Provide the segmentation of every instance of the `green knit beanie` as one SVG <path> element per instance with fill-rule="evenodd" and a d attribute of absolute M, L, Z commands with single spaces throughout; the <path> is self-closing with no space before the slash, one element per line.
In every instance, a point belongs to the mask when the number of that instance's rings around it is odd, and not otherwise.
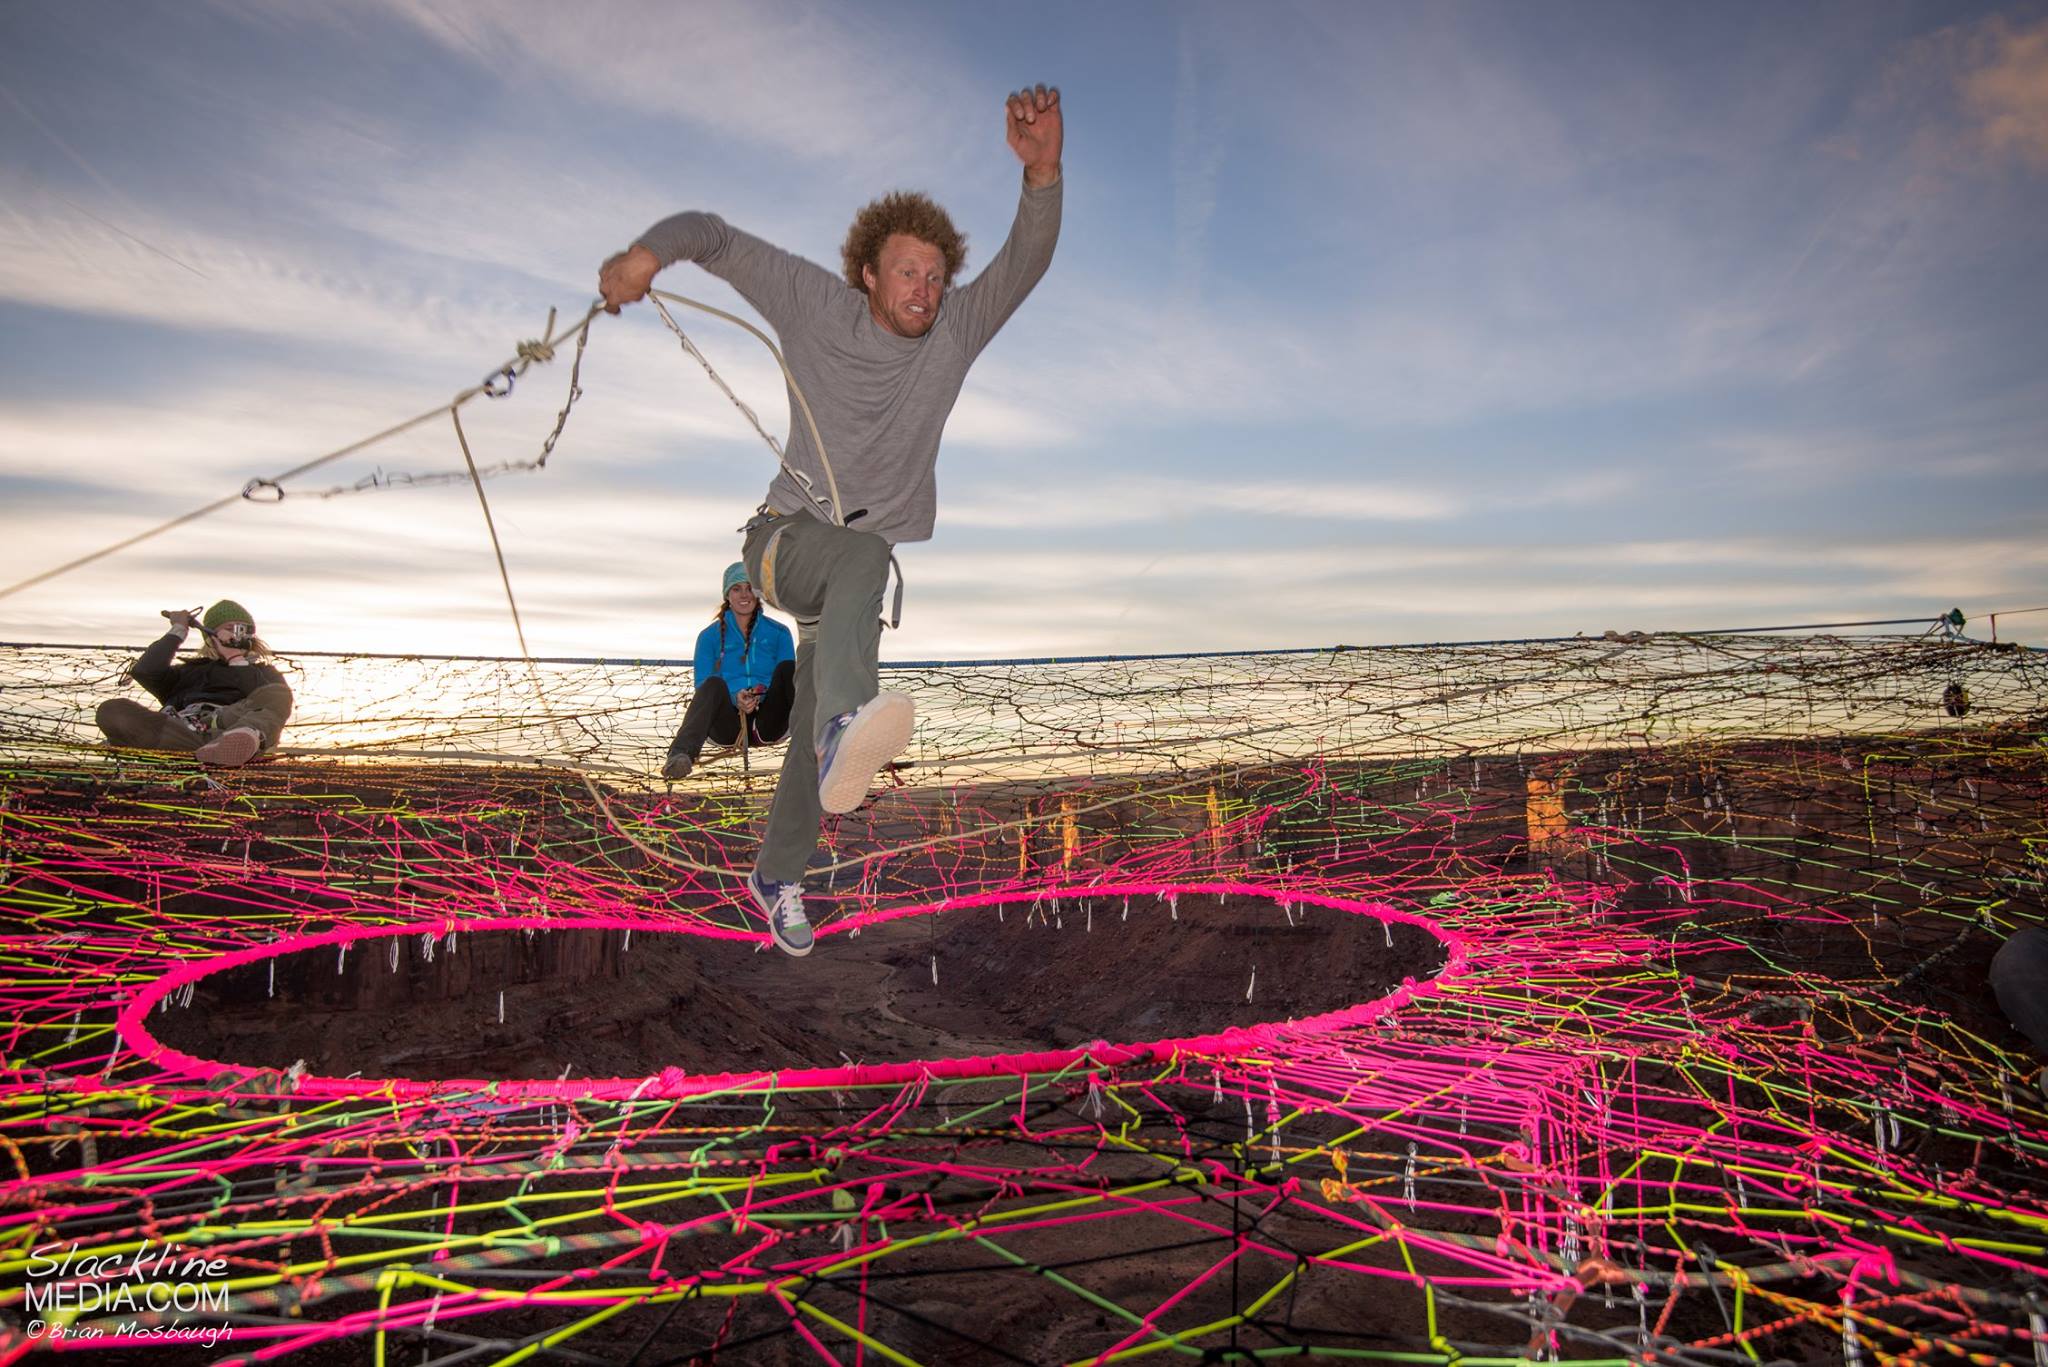
<path fill-rule="evenodd" d="M 728 593 L 737 584 L 751 582 L 745 563 L 737 560 L 727 567 L 723 576 L 722 593 Z"/>
<path fill-rule="evenodd" d="M 202 623 L 203 627 L 210 632 L 229 622 L 239 622 L 254 625 L 253 615 L 236 601 L 223 599 L 211 606 L 205 614 Z"/>

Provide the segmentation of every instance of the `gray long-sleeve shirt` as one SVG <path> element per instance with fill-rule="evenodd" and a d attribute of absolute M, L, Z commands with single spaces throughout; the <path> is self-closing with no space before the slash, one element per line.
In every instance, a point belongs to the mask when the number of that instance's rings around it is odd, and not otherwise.
<path fill-rule="evenodd" d="M 1025 186 L 1010 234 L 999 252 L 975 280 L 944 295 L 937 320 L 921 339 L 900 338 L 874 322 L 866 295 L 822 267 L 739 231 L 715 215 L 688 211 L 660 221 L 638 240 L 666 266 L 687 259 L 730 283 L 770 324 L 817 423 L 846 514 L 867 510 L 849 524 L 896 543 L 930 538 L 936 511 L 935 468 L 942 432 L 970 365 L 1048 269 L 1059 232 L 1063 182 L 1039 189 Z M 812 481 L 810 492 L 785 468 L 770 485 L 766 502 L 781 514 L 810 510 L 829 521 L 828 483 L 807 425 L 795 419 L 785 450 L 786 464 Z"/>

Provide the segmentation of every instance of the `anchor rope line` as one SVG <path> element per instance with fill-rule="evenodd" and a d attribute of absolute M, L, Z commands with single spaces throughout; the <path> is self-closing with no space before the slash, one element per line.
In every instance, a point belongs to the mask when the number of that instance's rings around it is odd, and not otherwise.
<path fill-rule="evenodd" d="M 461 421 L 460 408 L 479 396 L 504 397 L 532 364 L 551 362 L 557 345 L 573 334 L 577 345 L 567 398 L 535 461 L 497 465 L 493 470 L 542 469 L 554 450 L 581 391 L 579 380 L 591 323 L 602 307 L 602 301 L 592 304 L 579 322 L 558 337 L 552 308 L 541 340 L 521 343 L 514 356 L 482 382 L 458 393 L 449 403 L 270 477 L 251 479 L 237 495 L 220 499 L 138 534 L 0 590 L 0 598 L 44 582 L 216 512 L 239 500 L 255 500 L 259 491 L 270 491 L 263 501 L 276 502 L 286 496 L 285 482 L 414 428 L 444 412 L 450 416 L 465 468 L 463 475 L 475 490 L 512 622 L 535 697 L 552 724 L 556 722 L 550 701 L 539 679 L 484 484 Z M 808 489 L 812 481 L 787 461 L 780 443 L 764 428 L 754 410 L 741 400 L 672 316 L 663 301 L 691 307 L 735 324 L 757 338 L 774 358 L 809 433 L 827 481 L 828 495 L 822 502 L 836 525 L 845 525 L 836 479 L 809 405 L 779 348 L 764 332 L 743 318 L 695 299 L 665 291 L 649 291 L 656 310 L 685 351 L 744 416 L 782 467 Z M 572 766 L 617 833 L 649 857 L 674 866 L 729 878 L 731 871 L 685 859 L 647 845 L 615 818 L 608 800 L 582 766 Z M 329 490 L 315 496 L 328 498 L 345 490 Z M 380 480 L 369 487 L 391 487 Z"/>
<path fill-rule="evenodd" d="M 577 345 L 567 398 L 536 459 L 478 467 L 465 451 L 466 469 L 458 475 L 374 476 L 365 484 L 309 493 L 311 497 L 326 498 L 345 493 L 466 479 L 475 484 L 492 473 L 543 469 L 554 451 L 581 391 L 579 380 L 590 324 L 603 307 L 601 301 L 592 304 L 579 321 L 559 333 L 555 331 L 556 311 L 551 308 L 542 338 L 519 343 L 511 357 L 477 384 L 461 390 L 446 403 L 272 475 L 250 478 L 242 489 L 0 589 L 0 600 L 47 582 L 216 513 L 239 502 L 278 502 L 287 496 L 286 484 L 308 473 L 402 435 L 481 397 L 505 397 L 532 365 L 551 363 L 557 347 L 573 336 Z M 685 305 L 733 323 L 751 333 L 767 347 L 785 377 L 796 408 L 807 425 L 827 480 L 829 497 L 822 501 L 842 526 L 836 481 L 811 411 L 778 348 L 766 334 L 741 317 L 698 300 L 665 291 L 649 291 L 657 311 L 691 355 L 750 422 L 783 467 L 808 488 L 810 479 L 787 465 L 780 446 L 677 325 L 662 301 Z"/>
<path fill-rule="evenodd" d="M 277 499 L 256 497 L 264 489 L 280 491 L 285 483 L 326 465 L 404 434 L 491 391 L 491 382 L 510 374 L 521 374 L 534 363 L 552 358 L 552 346 L 574 333 L 580 336 L 600 309 L 594 304 L 581 320 L 561 336 L 550 335 L 538 343 L 526 343 L 485 382 L 462 391 L 448 402 L 271 476 L 251 479 L 236 494 L 225 496 L 140 532 L 0 589 L 0 599 L 68 573 L 217 512 L 240 501 L 272 502 Z"/>
<path fill-rule="evenodd" d="M 1042 665 L 1079 666 L 1157 661 L 1260 659 L 1362 652 L 1375 653 L 1509 646 L 1578 645 L 1610 638 L 1638 645 L 1676 638 L 1704 638 L 1714 633 L 1680 628 L 1602 638 L 1585 635 L 1495 640 L 1423 641 L 1121 654 L 880 661 L 881 670 L 908 671 L 980 669 L 1003 670 Z M 282 658 L 464 663 L 521 663 L 524 657 L 354 650 L 295 650 L 279 653 Z M 690 659 L 649 656 L 533 656 L 535 664 L 676 668 L 691 666 Z M 1923 615 L 1872 622 L 1834 622 L 1811 624 L 1803 628 L 1757 627 L 1734 629 L 1731 634 L 1802 630 L 1830 632 L 1852 626 L 1875 625 L 1927 626 L 1930 619 Z M 0 649 L 115 651 L 129 648 L 119 643 L 0 641 Z M 1955 643 L 1967 646 L 1997 646 L 1958 636 Z"/>

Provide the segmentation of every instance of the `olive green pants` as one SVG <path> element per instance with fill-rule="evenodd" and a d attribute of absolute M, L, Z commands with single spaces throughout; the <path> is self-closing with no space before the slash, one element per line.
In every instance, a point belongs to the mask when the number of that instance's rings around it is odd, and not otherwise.
<path fill-rule="evenodd" d="M 229 730 L 248 727 L 259 734 L 263 751 L 276 746 L 293 704 L 290 690 L 283 685 L 271 684 L 260 687 L 243 700 L 214 712 L 210 729 L 202 732 L 174 714 L 164 712 L 130 699 L 113 699 L 99 705 L 95 720 L 108 742 L 118 747 L 191 752 Z"/>
<path fill-rule="evenodd" d="M 762 877 L 781 883 L 800 880 L 822 833 L 816 744 L 825 723 L 870 701 L 877 695 L 880 616 L 891 548 L 884 538 L 799 515 L 757 519 L 749 525 L 743 555 L 751 581 L 771 605 L 796 617 L 798 625 L 794 698 L 789 725 L 790 748 L 782 766 L 755 866 Z M 771 537 L 774 543 L 771 562 L 764 565 Z"/>

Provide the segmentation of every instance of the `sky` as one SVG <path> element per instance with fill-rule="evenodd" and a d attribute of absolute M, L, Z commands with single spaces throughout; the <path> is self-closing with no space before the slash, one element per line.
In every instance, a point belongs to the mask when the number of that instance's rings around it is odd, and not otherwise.
<path fill-rule="evenodd" d="M 884 660 L 1271 649 L 1927 618 L 1959 606 L 1985 637 L 1990 613 L 2048 606 L 2048 8 L 1951 3 L 1172 4 L 586 3 L 547 0 L 7 0 L 0 4 L 0 590 L 444 404 L 593 297 L 597 265 L 667 213 L 700 208 L 830 267 L 855 209 L 892 188 L 930 191 L 969 235 L 968 279 L 1003 240 L 1020 177 L 1002 136 L 1004 95 L 1031 80 L 1059 86 L 1067 127 L 1064 229 L 1053 268 L 971 372 L 941 449 L 936 536 L 900 549 L 907 603 Z M 276 648 L 516 655 L 519 647 L 474 487 L 447 417 L 39 584 L 0 596 L 0 641 L 145 642 L 161 610 L 237 598 Z M 534 654 L 686 658 L 775 466 L 766 446 L 645 305 L 593 325 L 578 402 L 547 467 L 483 482 Z M 461 414 L 478 465 L 533 461 L 568 392 L 568 352 Z M 788 407 L 772 358 L 739 329 L 688 311 L 677 320 L 774 434 Z M 744 311 L 721 282 L 682 264 L 659 287 Z M 2048 645 L 2047 612 L 2001 619 L 1999 637 Z"/>

